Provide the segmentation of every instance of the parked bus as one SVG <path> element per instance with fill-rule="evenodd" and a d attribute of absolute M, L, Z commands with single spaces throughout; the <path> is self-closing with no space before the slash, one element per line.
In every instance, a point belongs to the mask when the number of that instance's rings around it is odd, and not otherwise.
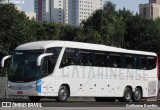
<path fill-rule="evenodd" d="M 151 52 L 147 52 L 131 50 L 102 45 L 86 43 L 75 42 L 65 41 L 38 41 L 24 44 L 17 47 L 12 55 L 7 56 L 2 59 L 1 64 L 4 68 L 4 63 L 6 59 L 11 58 L 11 62 L 10 71 L 8 75 L 8 95 L 13 96 L 28 96 L 30 100 L 38 102 L 41 98 L 46 97 L 55 97 L 57 101 L 66 101 L 68 97 L 94 97 L 96 101 L 109 101 L 113 102 L 117 99 L 123 102 L 127 102 L 131 101 L 137 102 L 141 101 L 142 98 L 153 97 L 157 96 L 158 90 L 158 58 L 156 54 Z"/>

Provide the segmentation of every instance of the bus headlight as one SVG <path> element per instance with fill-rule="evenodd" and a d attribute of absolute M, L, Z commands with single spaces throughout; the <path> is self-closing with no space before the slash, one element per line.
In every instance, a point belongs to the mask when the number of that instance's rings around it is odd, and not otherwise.
<path fill-rule="evenodd" d="M 10 88 L 14 86 L 8 85 L 8 88 Z"/>
<path fill-rule="evenodd" d="M 35 84 L 34 84 L 30 87 L 35 87 L 37 85 Z"/>

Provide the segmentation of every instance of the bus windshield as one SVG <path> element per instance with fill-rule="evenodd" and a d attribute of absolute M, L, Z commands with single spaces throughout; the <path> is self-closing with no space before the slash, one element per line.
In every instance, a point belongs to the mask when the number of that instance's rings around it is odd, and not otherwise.
<path fill-rule="evenodd" d="M 13 57 L 11 65 L 10 72 L 8 77 L 10 81 L 18 82 L 19 81 L 31 81 L 37 79 L 39 77 L 40 69 L 38 68 L 41 68 L 37 66 L 37 60 L 38 56 L 44 52 L 43 50 L 16 50 L 13 55 Z"/>

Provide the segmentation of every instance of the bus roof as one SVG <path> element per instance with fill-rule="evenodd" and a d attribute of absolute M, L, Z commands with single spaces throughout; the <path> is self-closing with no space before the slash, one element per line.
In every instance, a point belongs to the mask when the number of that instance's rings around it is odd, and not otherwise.
<path fill-rule="evenodd" d="M 156 53 L 150 52 L 141 51 L 131 50 L 120 48 L 109 46 L 98 44 L 84 43 L 80 42 L 66 41 L 61 41 L 52 40 L 48 41 L 39 41 L 27 43 L 19 46 L 14 50 L 29 50 L 44 49 L 54 47 L 65 47 L 74 48 L 85 49 L 96 50 L 103 51 L 118 52 L 122 53 L 135 54 L 149 55 L 156 56 Z"/>

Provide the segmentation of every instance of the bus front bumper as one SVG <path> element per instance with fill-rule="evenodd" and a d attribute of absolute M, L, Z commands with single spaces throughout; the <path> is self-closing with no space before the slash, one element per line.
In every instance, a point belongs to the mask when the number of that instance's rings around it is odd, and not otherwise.
<path fill-rule="evenodd" d="M 8 88 L 8 95 L 11 96 L 41 96 L 41 93 L 37 93 L 39 92 L 34 88 L 33 88 L 26 90 L 15 90 Z"/>
<path fill-rule="evenodd" d="M 37 85 L 36 83 L 38 82 L 34 81 L 33 82 L 25 83 L 16 83 L 8 82 L 8 95 L 10 96 L 14 95 L 15 96 L 41 96 L 41 85 Z"/>

